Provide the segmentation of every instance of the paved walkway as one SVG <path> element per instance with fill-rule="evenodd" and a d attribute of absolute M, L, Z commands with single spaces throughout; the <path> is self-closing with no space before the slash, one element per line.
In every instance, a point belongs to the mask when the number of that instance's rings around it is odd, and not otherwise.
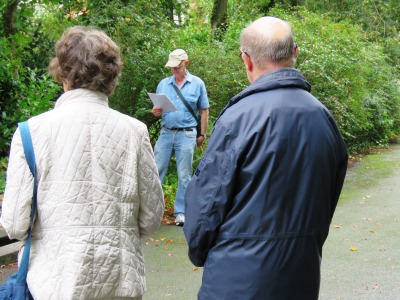
<path fill-rule="evenodd" d="M 333 219 L 329 236 L 323 248 L 321 295 L 320 299 L 332 300 L 337 299 L 400 299 L 400 159 L 400 146 L 396 146 L 390 151 L 385 151 L 366 157 L 349 170 L 340 202 Z"/>
<path fill-rule="evenodd" d="M 329 236 L 323 250 L 322 271 L 320 300 L 376 299 L 395 300 L 400 300 L 400 145 L 394 147 L 390 150 L 367 156 L 353 166 L 348 172 L 340 202 L 335 213 Z M 145 256 L 148 292 L 144 295 L 144 300 L 156 300 L 163 299 L 186 300 L 197 299 L 196 295 L 201 283 L 202 268 L 196 269 L 187 258 L 187 248 L 182 228 L 171 225 L 163 225 L 158 233 L 150 238 L 144 239 L 143 244 Z M 0 275 L 0 283 L 4 280 L 5 274 Z"/>
<path fill-rule="evenodd" d="M 325 300 L 373 299 L 400 300 L 400 145 L 387 150 L 365 157 L 349 169 L 339 204 L 335 213 L 328 238 L 324 246 L 323 252 L 320 299 Z M 158 233 L 145 243 L 145 255 L 147 270 L 148 291 L 144 298 L 148 300 L 159 299 L 168 299 L 181 300 L 196 299 L 197 292 L 201 283 L 202 269 L 195 269 L 187 258 L 187 246 L 181 228 L 171 225 L 164 225 Z"/>

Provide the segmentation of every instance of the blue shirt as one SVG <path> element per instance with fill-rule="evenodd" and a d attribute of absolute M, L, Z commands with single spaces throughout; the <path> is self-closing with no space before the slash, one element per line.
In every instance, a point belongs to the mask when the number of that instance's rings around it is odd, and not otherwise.
<path fill-rule="evenodd" d="M 166 94 L 178 110 L 175 112 L 170 112 L 162 113 L 161 126 L 169 128 L 173 128 L 196 127 L 197 122 L 185 106 L 173 87 L 173 85 L 177 85 L 174 75 L 164 79 L 158 84 L 156 92 Z M 199 115 L 199 109 L 205 109 L 210 107 L 204 82 L 198 77 L 191 74 L 187 71 L 185 80 L 180 90 L 186 100 L 192 108 L 196 115 Z"/>

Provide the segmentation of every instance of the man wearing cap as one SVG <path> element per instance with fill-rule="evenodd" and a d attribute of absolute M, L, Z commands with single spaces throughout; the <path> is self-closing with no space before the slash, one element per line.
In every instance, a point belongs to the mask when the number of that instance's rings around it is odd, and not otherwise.
<path fill-rule="evenodd" d="M 161 182 L 165 178 L 172 155 L 175 154 L 178 174 L 178 188 L 175 199 L 174 206 L 175 224 L 179 226 L 183 226 L 185 219 L 185 208 L 184 197 L 186 189 L 192 175 L 192 171 L 193 156 L 196 145 L 201 146 L 206 136 L 208 122 L 209 108 L 209 103 L 204 82 L 198 77 L 193 75 L 186 69 L 189 63 L 188 56 L 186 52 L 182 49 L 177 49 L 170 53 L 168 61 L 164 67 L 170 67 L 173 75 L 164 79 L 158 84 L 156 92 L 166 94 L 178 110 L 174 112 L 163 112 L 161 107 L 155 106 L 152 110 L 153 115 L 157 117 L 162 117 L 161 123 L 162 128 L 154 149 L 156 162 Z M 197 117 L 200 112 L 201 130 L 199 136 L 196 129 L 197 121 L 187 107 L 188 104 Z"/>

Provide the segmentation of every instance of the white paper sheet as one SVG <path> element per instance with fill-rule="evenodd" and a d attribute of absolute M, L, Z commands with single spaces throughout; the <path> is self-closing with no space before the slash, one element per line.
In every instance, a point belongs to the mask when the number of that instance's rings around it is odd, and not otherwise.
<path fill-rule="evenodd" d="M 158 106 L 162 108 L 163 112 L 170 112 L 177 111 L 176 107 L 174 105 L 170 100 L 167 95 L 162 93 L 158 94 L 154 93 L 148 93 L 148 94 L 154 105 L 154 106 Z"/>

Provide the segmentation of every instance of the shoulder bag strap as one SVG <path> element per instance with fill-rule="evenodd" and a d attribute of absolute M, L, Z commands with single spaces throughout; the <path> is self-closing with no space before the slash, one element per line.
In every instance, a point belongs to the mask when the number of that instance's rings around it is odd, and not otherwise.
<path fill-rule="evenodd" d="M 176 85 L 172 84 L 173 87 L 177 93 L 183 103 L 192 115 L 196 121 L 198 123 L 199 123 L 199 119 L 194 112 L 192 108 L 185 99 L 179 89 Z"/>
<path fill-rule="evenodd" d="M 37 182 L 36 169 L 35 156 L 31 137 L 28 122 L 26 121 L 18 124 L 20 130 L 24 151 L 25 156 L 31 172 L 32 173 L 34 182 L 32 205 L 30 220 L 30 227 L 23 254 L 20 265 L 18 270 L 17 281 L 19 283 L 25 283 L 27 275 L 29 262 L 30 251 L 32 232 L 33 222 L 37 204 Z"/>

